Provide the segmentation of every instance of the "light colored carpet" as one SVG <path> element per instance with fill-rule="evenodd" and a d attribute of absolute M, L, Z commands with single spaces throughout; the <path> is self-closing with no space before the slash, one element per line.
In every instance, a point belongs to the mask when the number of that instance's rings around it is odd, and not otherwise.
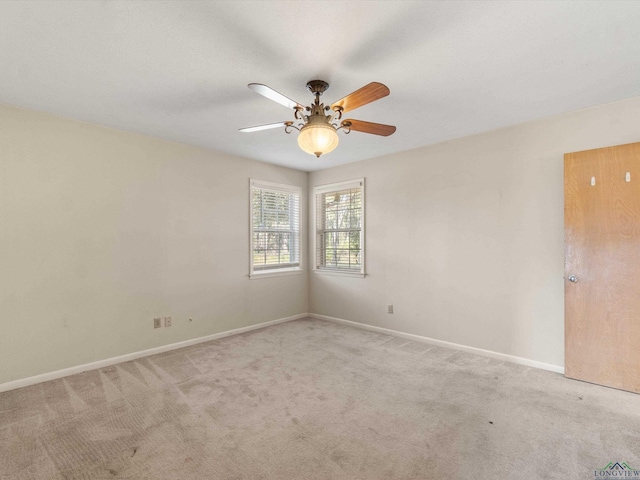
<path fill-rule="evenodd" d="M 0 394 L 0 479 L 250 479 L 365 479 L 593 479 L 595 470 L 615 460 L 640 467 L 640 396 L 566 379 L 561 375 L 317 320 L 301 320 Z"/>

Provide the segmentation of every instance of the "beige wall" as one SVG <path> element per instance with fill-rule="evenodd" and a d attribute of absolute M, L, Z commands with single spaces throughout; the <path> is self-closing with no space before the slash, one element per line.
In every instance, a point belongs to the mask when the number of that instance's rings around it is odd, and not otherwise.
<path fill-rule="evenodd" d="M 310 311 L 316 313 L 563 366 L 563 153 L 640 141 L 640 97 L 620 102 L 427 147 L 311 173 L 309 187 L 362 177 L 366 177 L 366 259 L 368 276 L 364 279 L 310 274 Z M 395 314 L 386 314 L 386 304 L 394 304 Z"/>
<path fill-rule="evenodd" d="M 248 280 L 249 177 L 301 186 L 306 195 L 307 174 L 228 155 L 67 120 L 25 110 L 0 106 L 0 383 L 305 312 L 308 306 L 307 274 Z M 153 330 L 152 318 L 172 315 L 173 327 Z"/>
<path fill-rule="evenodd" d="M 640 97 L 616 103 L 389 156 L 308 174 L 215 152 L 62 119 L 48 115 L 0 105 L 0 383 L 310 311 L 557 365 L 563 365 L 563 153 L 640 141 Z M 363 279 L 311 274 L 248 280 L 248 181 L 250 177 L 304 187 L 366 177 L 367 277 Z M 152 317 L 172 315 L 174 327 L 153 330 Z M 386 314 L 386 303 L 394 304 L 395 314 Z"/>

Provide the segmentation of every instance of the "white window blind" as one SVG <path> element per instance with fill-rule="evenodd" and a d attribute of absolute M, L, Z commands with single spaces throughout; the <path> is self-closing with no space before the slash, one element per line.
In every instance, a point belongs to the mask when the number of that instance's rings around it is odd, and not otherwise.
<path fill-rule="evenodd" d="M 364 274 L 364 179 L 314 188 L 316 213 L 315 264 L 317 270 L 330 270 L 336 272 Z"/>
<path fill-rule="evenodd" d="M 298 187 L 251 180 L 251 274 L 288 269 L 299 269 L 300 265 L 300 191 Z"/>

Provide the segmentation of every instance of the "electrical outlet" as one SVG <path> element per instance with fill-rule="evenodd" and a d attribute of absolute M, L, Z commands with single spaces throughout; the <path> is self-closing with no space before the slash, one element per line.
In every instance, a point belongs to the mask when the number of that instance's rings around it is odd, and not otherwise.
<path fill-rule="evenodd" d="M 392 304 L 388 304 L 387 307 L 387 312 L 388 314 L 392 314 L 394 313 L 393 310 L 393 306 Z"/>
<path fill-rule="evenodd" d="M 160 328 L 162 326 L 161 323 L 162 318 L 154 318 L 154 328 Z"/>
<path fill-rule="evenodd" d="M 165 327 L 171 327 L 172 325 L 172 317 L 168 316 L 169 317 L 164 317 L 165 325 Z"/>

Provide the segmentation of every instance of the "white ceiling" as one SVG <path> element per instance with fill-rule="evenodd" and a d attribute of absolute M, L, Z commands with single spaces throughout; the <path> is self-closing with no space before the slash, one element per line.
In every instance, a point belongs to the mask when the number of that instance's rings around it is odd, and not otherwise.
<path fill-rule="evenodd" d="M 309 171 L 396 152 L 556 114 L 640 95 L 640 1 L 596 1 L 460 1 L 109 1 L 4 1 L 0 3 L 0 102 L 43 111 Z M 398 126 L 397 133 L 387 138 L 355 132 L 341 136 L 337 150 L 318 159 L 299 150 L 295 136 L 278 129 L 248 134 L 237 132 L 242 127 L 293 119 L 291 111 L 248 90 L 248 82 L 263 83 L 305 105 L 313 100 L 305 84 L 316 77 L 332 84 L 322 99 L 330 103 L 374 80 L 389 86 L 390 96 L 348 114 L 353 118 Z"/>

